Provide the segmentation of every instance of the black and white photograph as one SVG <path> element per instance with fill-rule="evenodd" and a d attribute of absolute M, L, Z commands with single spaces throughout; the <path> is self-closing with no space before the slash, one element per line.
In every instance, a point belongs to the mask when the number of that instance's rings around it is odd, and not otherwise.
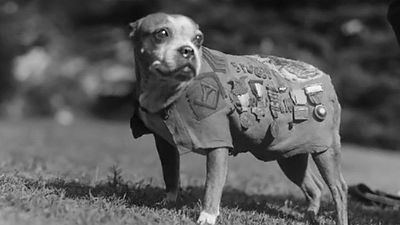
<path fill-rule="evenodd" d="M 154 0 L 0 0 L 0 225 L 319 225 L 400 225 L 400 0 Z"/>

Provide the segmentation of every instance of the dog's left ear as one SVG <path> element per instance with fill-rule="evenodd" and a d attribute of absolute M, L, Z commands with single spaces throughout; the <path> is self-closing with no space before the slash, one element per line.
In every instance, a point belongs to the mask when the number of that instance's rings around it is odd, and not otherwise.
<path fill-rule="evenodd" d="M 130 29 L 131 27 L 131 32 L 129 33 L 129 37 L 132 38 L 134 37 L 136 31 L 140 25 L 142 19 L 140 19 L 134 22 L 129 23 Z"/>

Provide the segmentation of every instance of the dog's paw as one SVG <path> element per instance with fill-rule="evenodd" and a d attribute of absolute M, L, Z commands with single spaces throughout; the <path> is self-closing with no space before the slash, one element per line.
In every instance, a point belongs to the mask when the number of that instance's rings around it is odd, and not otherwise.
<path fill-rule="evenodd" d="M 177 202 L 178 194 L 176 193 L 167 192 L 163 200 L 164 201 L 166 202 L 175 204 Z"/>
<path fill-rule="evenodd" d="M 160 201 L 156 203 L 156 205 L 162 207 L 171 208 L 175 206 L 176 206 L 177 202 L 177 194 L 171 193 L 166 193 L 165 197 Z"/>
<path fill-rule="evenodd" d="M 315 213 L 316 212 L 311 211 L 307 211 L 305 214 L 305 218 L 307 222 L 308 221 L 309 224 L 312 225 L 320 225 L 321 223 L 321 221 L 320 221 Z"/>
<path fill-rule="evenodd" d="M 200 225 L 213 225 L 217 222 L 216 221 L 218 215 L 209 214 L 209 213 L 202 211 L 201 212 L 197 221 L 197 224 Z"/>

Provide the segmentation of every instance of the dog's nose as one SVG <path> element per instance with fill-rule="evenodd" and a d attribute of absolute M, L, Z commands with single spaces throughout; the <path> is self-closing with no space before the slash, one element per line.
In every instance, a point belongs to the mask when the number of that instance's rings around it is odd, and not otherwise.
<path fill-rule="evenodd" d="M 178 50 L 183 57 L 187 59 L 191 59 L 194 55 L 194 49 L 192 47 L 188 46 L 183 46 L 178 49 Z"/>

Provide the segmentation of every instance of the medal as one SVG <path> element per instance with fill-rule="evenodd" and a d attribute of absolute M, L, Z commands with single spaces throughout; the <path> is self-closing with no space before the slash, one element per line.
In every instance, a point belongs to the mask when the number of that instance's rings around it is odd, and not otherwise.
<path fill-rule="evenodd" d="M 323 105 L 319 104 L 321 105 L 317 105 L 314 109 L 314 114 L 316 118 L 320 121 L 322 121 L 326 118 L 327 112 L 326 108 Z"/>
<path fill-rule="evenodd" d="M 248 111 L 241 113 L 239 117 L 240 121 L 240 123 L 243 129 L 247 130 L 249 128 L 254 125 L 256 120 L 255 115 Z"/>

